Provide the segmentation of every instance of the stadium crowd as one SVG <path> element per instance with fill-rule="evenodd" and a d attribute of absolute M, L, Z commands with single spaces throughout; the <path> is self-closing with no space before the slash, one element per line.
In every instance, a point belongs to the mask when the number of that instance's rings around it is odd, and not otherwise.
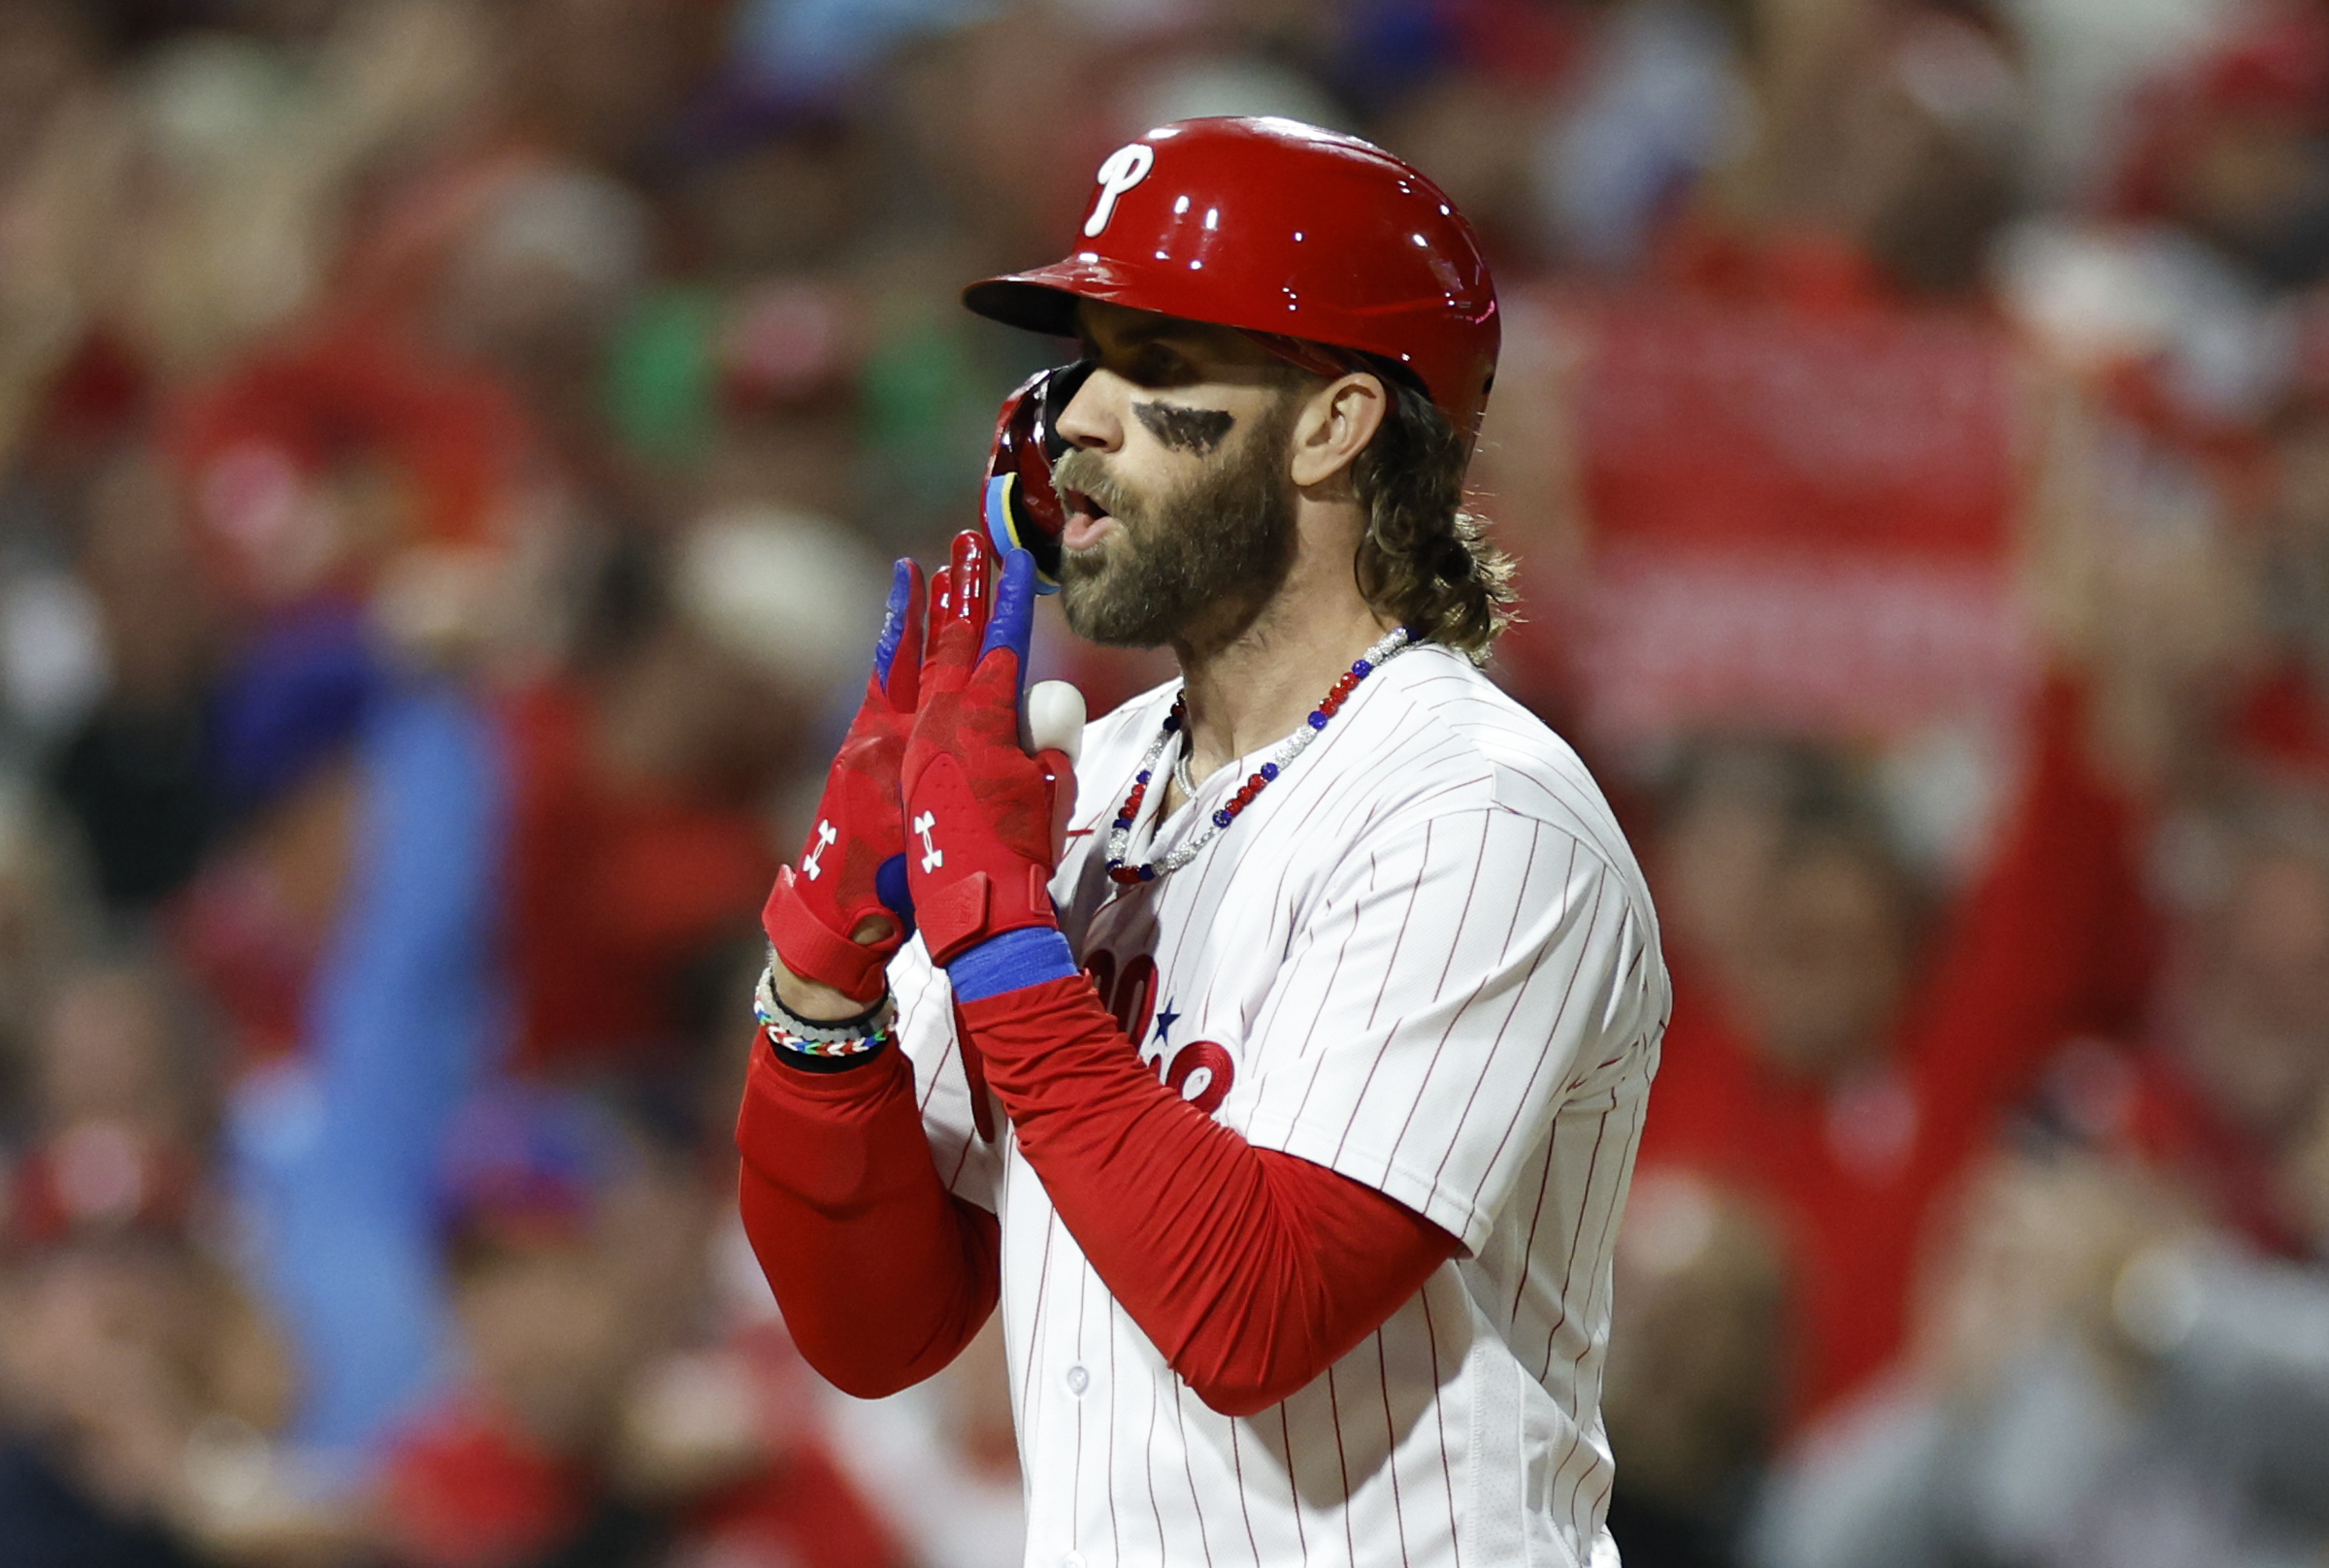
<path fill-rule="evenodd" d="M 1497 268 L 1507 337 L 1474 481 L 1525 595 L 1494 671 L 1594 765 L 1653 869 L 1678 997 L 1619 1251 L 1607 1389 L 1614 1533 L 1633 1568 L 2171 1568 L 2318 1562 L 2329 1549 L 2329 7 L 2310 0 L 0 0 L 0 1560 L 12 1564 L 1001 1568 L 1020 1554 L 1009 1399 L 993 1332 L 933 1385 L 870 1405 L 827 1390 L 795 1357 L 734 1216 L 734 1121 L 766 893 L 859 695 L 887 561 L 970 525 L 996 404 L 1042 359 L 954 303 L 964 280 L 1054 256 L 1103 154 L 1150 123 L 1199 114 L 1275 113 L 1365 133 L 1433 174 L 1475 222 Z M 1167 674 L 1158 656 L 1078 649 L 1051 623 L 1036 657 L 1102 708 Z"/>

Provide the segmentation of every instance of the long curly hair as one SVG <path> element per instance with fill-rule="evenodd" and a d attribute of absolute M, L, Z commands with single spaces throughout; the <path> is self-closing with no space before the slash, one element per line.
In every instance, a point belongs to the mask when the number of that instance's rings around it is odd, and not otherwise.
<path fill-rule="evenodd" d="M 1369 521 L 1354 559 L 1357 583 L 1369 604 L 1427 639 L 1460 650 L 1476 664 L 1485 664 L 1494 641 L 1514 620 L 1513 563 L 1485 535 L 1484 520 L 1463 506 L 1463 481 L 1470 452 L 1453 426 L 1410 376 L 1388 365 L 1374 368 L 1394 400 L 1379 430 L 1352 466 L 1353 484 Z"/>

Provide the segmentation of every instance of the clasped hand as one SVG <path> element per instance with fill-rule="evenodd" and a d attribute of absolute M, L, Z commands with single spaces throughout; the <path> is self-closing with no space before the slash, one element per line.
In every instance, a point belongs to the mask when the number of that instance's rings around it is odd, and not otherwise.
<path fill-rule="evenodd" d="M 999 581 L 991 580 L 991 550 L 983 535 L 966 531 L 926 591 L 917 564 L 899 561 L 863 703 L 831 768 L 815 820 L 798 862 L 782 871 L 764 912 L 764 928 L 789 972 L 869 1005 L 882 995 L 886 964 L 918 928 L 935 962 L 944 964 L 980 943 L 1014 930 L 1056 923 L 1047 892 L 1075 799 L 1070 758 L 1055 744 L 1036 750 L 1027 738 L 1025 674 L 1036 587 L 1033 559 L 1020 549 L 1007 552 Z"/>

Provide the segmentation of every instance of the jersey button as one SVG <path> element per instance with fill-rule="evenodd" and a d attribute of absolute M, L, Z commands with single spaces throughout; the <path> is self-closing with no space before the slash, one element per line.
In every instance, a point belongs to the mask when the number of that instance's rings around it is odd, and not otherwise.
<path fill-rule="evenodd" d="M 1086 1557 L 1079 1552 L 1068 1552 L 1060 1560 L 1060 1568 L 1086 1568 Z"/>
<path fill-rule="evenodd" d="M 1079 1364 L 1069 1367 L 1065 1374 L 1064 1380 L 1070 1394 L 1080 1397 L 1086 1392 L 1090 1385 L 1090 1376 L 1086 1368 Z M 1079 1556 L 1073 1563 L 1064 1564 L 1064 1568 L 1079 1568 L 1081 1561 Z"/>

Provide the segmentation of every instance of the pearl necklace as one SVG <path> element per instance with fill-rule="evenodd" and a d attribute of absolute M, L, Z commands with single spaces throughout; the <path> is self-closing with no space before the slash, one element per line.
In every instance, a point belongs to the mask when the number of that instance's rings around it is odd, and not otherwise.
<path fill-rule="evenodd" d="M 1412 632 L 1401 626 L 1385 637 L 1344 673 L 1301 727 L 1212 814 L 1208 827 L 1157 861 L 1132 865 L 1127 863 L 1131 833 L 1163 752 L 1186 727 L 1185 697 L 1177 698 L 1158 735 L 1141 760 L 1132 788 L 1111 825 L 1106 842 L 1108 877 L 1120 886 L 1153 881 L 1186 866 L 1230 824 L 1280 772 L 1314 742 L 1358 685 L 1383 664 L 1415 644 Z M 1193 795 L 1185 779 L 1180 781 L 1185 792 Z"/>

